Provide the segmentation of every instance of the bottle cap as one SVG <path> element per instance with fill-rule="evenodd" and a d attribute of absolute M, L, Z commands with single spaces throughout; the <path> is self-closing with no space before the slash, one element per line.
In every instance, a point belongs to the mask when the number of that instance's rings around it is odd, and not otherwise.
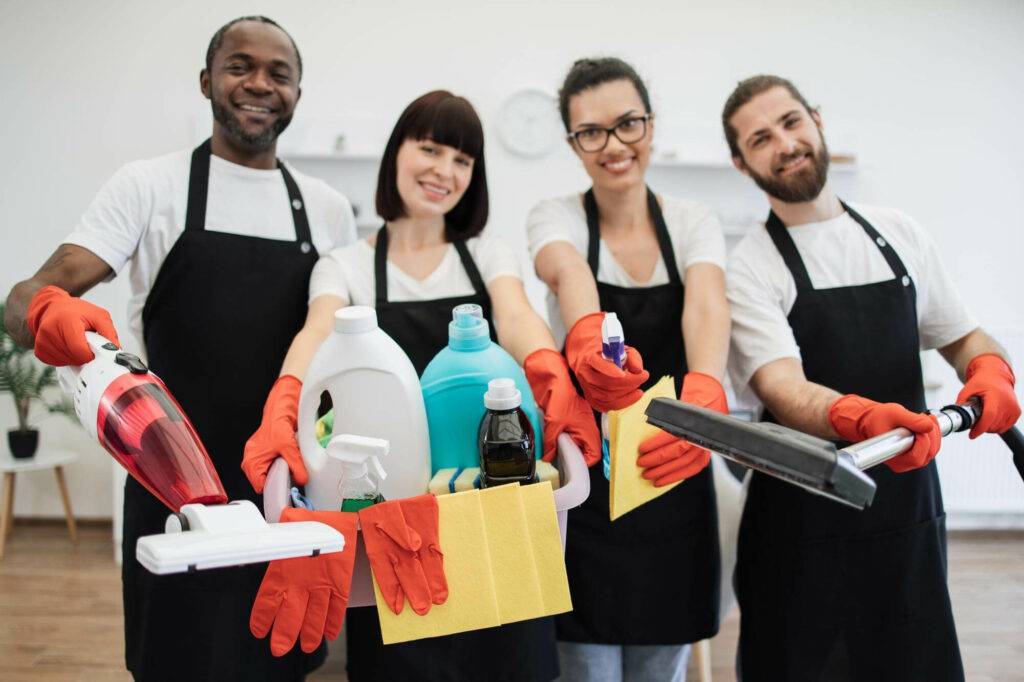
<path fill-rule="evenodd" d="M 489 323 L 484 318 L 481 306 L 476 304 L 461 304 L 454 307 L 452 313 L 452 320 L 449 324 L 449 347 L 461 351 L 478 350 L 486 348 L 490 341 Z"/>
<path fill-rule="evenodd" d="M 334 328 L 337 333 L 352 334 L 363 333 L 374 330 L 378 327 L 376 312 L 374 308 L 366 306 L 348 306 L 340 309 L 335 312 Z"/>
<path fill-rule="evenodd" d="M 522 402 L 521 392 L 517 389 L 513 380 L 509 378 L 498 378 L 491 380 L 488 384 L 488 389 L 484 397 L 484 401 L 486 409 L 500 411 L 518 408 Z"/>

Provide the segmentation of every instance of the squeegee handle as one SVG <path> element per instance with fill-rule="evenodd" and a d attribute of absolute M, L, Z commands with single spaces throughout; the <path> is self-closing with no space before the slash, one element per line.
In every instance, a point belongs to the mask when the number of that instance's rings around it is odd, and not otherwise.
<path fill-rule="evenodd" d="M 844 449 L 850 456 L 858 469 L 865 470 L 905 452 L 913 446 L 914 434 L 906 428 L 898 428 L 891 431 L 857 443 Z M 968 429 L 972 426 L 980 414 L 980 403 L 972 397 L 962 405 L 951 405 L 931 413 L 937 419 L 942 437 Z M 1024 461 L 1024 453 L 1020 457 Z"/>

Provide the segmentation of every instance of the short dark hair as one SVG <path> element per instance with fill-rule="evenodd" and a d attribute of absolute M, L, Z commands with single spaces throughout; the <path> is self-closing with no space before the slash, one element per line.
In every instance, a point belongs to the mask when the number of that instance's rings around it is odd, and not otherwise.
<path fill-rule="evenodd" d="M 634 85 L 645 108 L 645 113 L 651 113 L 651 106 L 648 91 L 643 81 L 633 67 L 621 59 L 612 57 L 578 59 L 572 66 L 567 74 L 559 91 L 559 109 L 566 131 L 570 131 L 569 108 L 569 99 L 584 90 L 595 87 L 604 83 L 619 80 L 628 80 Z"/>
<path fill-rule="evenodd" d="M 260 15 L 253 15 L 249 16 L 244 16 L 233 19 L 218 29 L 211 39 L 208 46 L 205 63 L 208 72 L 212 69 L 213 57 L 223 44 L 225 33 L 233 26 L 241 22 L 250 21 L 257 22 L 270 25 L 282 31 L 289 39 L 296 55 L 298 70 L 298 79 L 301 80 L 303 67 L 301 55 L 295 42 L 291 35 L 276 22 L 268 17 Z"/>
<path fill-rule="evenodd" d="M 445 215 L 445 239 L 449 242 L 473 237 L 482 231 L 488 219 L 489 207 L 484 154 L 484 139 L 481 121 L 469 101 L 444 90 L 435 90 L 421 96 L 408 105 L 399 118 L 386 145 L 379 170 L 375 201 L 377 214 L 385 220 L 393 220 L 406 216 L 406 210 L 397 187 L 397 159 L 399 147 L 408 139 L 419 140 L 429 139 L 437 143 L 455 148 L 475 159 L 469 185 L 460 201 Z"/>
<path fill-rule="evenodd" d="M 731 124 L 731 119 L 737 111 L 755 97 L 767 91 L 777 87 L 783 87 L 810 113 L 814 111 L 800 92 L 790 80 L 775 75 L 761 74 L 746 79 L 738 83 L 736 87 L 727 99 L 722 112 L 722 123 L 725 136 L 732 156 L 742 158 L 742 154 L 738 146 L 737 131 Z"/>

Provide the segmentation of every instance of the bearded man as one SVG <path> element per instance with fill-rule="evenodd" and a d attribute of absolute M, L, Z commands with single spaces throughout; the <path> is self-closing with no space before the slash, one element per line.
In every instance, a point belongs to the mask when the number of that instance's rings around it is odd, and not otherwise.
<path fill-rule="evenodd" d="M 934 458 L 942 444 L 937 422 L 926 410 L 919 351 L 937 348 L 965 383 L 957 402 L 978 397 L 983 411 L 970 436 L 1008 430 L 1021 414 L 1007 355 L 969 313 L 945 270 L 930 235 L 908 216 L 894 209 L 842 202 L 828 182 L 829 157 L 821 117 L 788 79 L 762 75 L 741 82 L 725 104 L 722 122 L 735 167 L 763 189 L 772 208 L 765 226 L 744 238 L 730 257 L 727 288 L 732 320 L 730 370 L 736 389 L 751 388 L 766 408 L 762 417 L 834 442 L 855 442 L 904 426 L 915 435 L 911 450 L 865 472 L 878 484 L 872 507 L 864 511 L 847 508 L 755 471 L 741 521 L 735 582 L 742 617 L 737 671 L 744 682 L 766 680 L 961 681 L 964 676 L 946 580 L 946 535 L 942 497 Z"/>

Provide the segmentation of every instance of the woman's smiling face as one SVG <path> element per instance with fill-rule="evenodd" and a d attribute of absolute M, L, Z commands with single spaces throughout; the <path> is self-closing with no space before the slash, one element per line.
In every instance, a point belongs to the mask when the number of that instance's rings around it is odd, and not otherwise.
<path fill-rule="evenodd" d="M 653 118 L 643 123 L 638 122 L 631 125 L 645 125 L 645 132 L 637 142 L 624 143 L 614 134 L 609 134 L 606 146 L 598 152 L 585 152 L 576 141 L 571 142 L 574 151 L 582 162 L 595 187 L 618 191 L 644 183 L 644 175 L 650 160 L 653 123 Z M 570 97 L 568 105 L 570 134 L 590 128 L 613 128 L 644 116 L 647 112 L 640 95 L 633 83 L 626 79 L 618 79 L 585 89 Z"/>
<path fill-rule="evenodd" d="M 413 218 L 443 216 L 456 206 L 468 188 L 472 177 L 474 159 L 457 148 L 435 142 L 429 138 L 420 140 L 407 138 L 399 148 L 396 160 L 396 178 L 398 191 L 403 203 L 406 215 Z"/>

